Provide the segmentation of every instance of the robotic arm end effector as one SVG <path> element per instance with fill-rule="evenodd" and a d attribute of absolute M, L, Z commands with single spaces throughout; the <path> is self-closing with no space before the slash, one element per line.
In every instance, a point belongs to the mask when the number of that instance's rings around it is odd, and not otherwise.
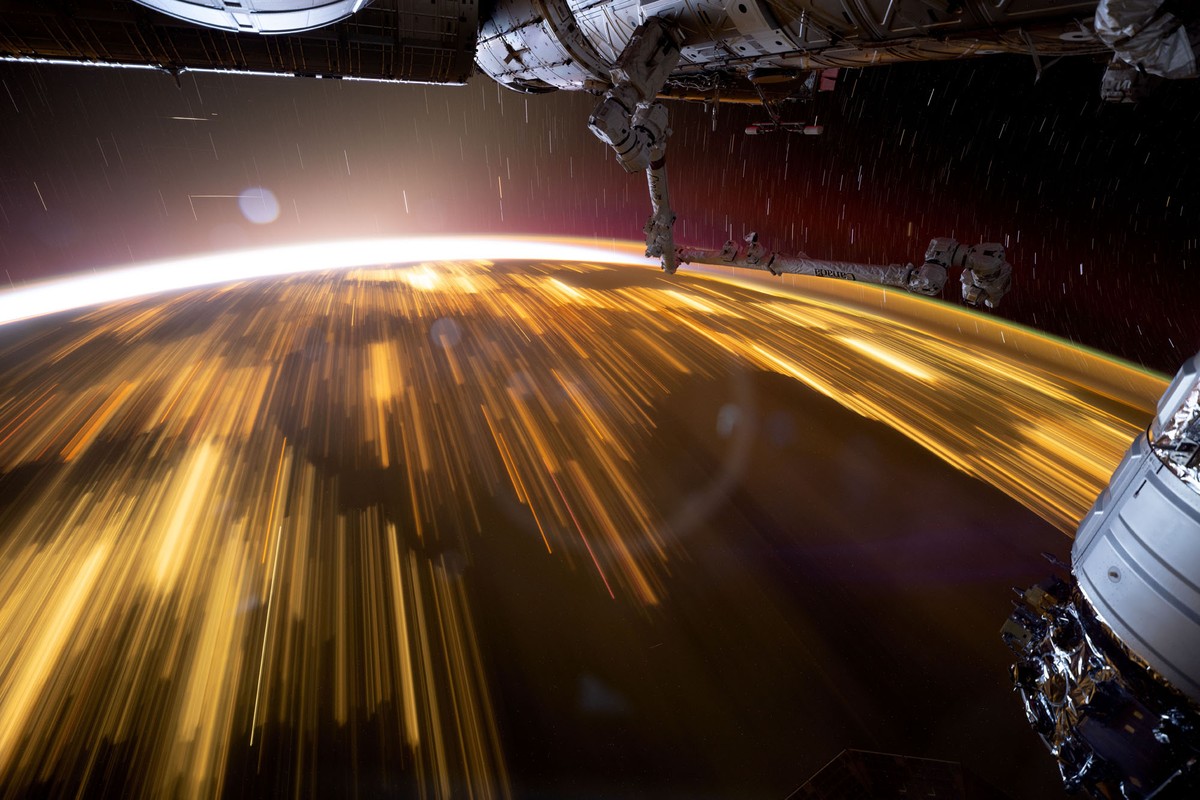
<path fill-rule="evenodd" d="M 951 238 L 936 238 L 931 241 L 925 256 L 925 266 L 935 265 L 945 269 L 961 267 L 962 302 L 973 307 L 997 308 L 1002 298 L 1011 288 L 1012 266 L 1005 260 L 1005 247 L 996 243 L 985 243 L 967 247 Z"/>
<path fill-rule="evenodd" d="M 1002 298 L 1011 288 L 1011 281 L 1012 266 L 1003 260 L 994 270 L 987 272 L 969 269 L 964 269 L 961 276 L 963 302 L 973 307 L 997 308 Z"/>
<path fill-rule="evenodd" d="M 673 236 L 673 226 L 676 216 L 669 208 L 664 206 L 649 217 L 643 229 L 646 237 L 646 256 L 652 258 L 660 258 L 662 270 L 668 274 L 674 274 L 679 266 Z"/>
<path fill-rule="evenodd" d="M 934 262 L 927 261 L 919 267 L 913 268 L 909 275 L 906 287 L 909 292 L 932 297 L 936 297 L 941 295 L 947 279 L 947 270 L 941 265 Z"/>

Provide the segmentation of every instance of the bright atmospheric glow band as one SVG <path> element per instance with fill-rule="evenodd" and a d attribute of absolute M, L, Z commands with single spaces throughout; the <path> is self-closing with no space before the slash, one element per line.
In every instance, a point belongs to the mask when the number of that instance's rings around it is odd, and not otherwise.
<path fill-rule="evenodd" d="M 575 240 L 466 236 L 399 238 L 336 241 L 237 251 L 151 263 L 69 276 L 0 292 L 0 324 L 96 305 L 196 287 L 268 277 L 369 266 L 412 264 L 431 261 L 504 260 L 594 261 L 648 266 L 658 263 L 637 254 L 632 247 L 591 240 Z"/>

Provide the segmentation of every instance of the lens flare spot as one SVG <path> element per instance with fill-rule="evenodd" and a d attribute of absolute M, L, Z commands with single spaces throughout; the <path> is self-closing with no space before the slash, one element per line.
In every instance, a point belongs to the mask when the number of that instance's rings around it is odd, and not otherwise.
<path fill-rule="evenodd" d="M 280 212 L 279 202 L 273 192 L 263 187 L 254 186 L 243 189 L 238 198 L 238 203 L 240 211 L 249 222 L 260 225 L 270 224 L 278 219 Z"/>

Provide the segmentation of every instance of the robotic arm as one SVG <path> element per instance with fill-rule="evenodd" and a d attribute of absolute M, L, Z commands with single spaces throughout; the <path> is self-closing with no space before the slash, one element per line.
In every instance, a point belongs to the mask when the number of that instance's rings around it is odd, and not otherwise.
<path fill-rule="evenodd" d="M 679 43 L 665 21 L 652 16 L 639 26 L 623 51 L 611 76 L 613 83 L 589 118 L 589 127 L 598 138 L 613 148 L 618 160 L 627 172 L 645 170 L 651 198 L 652 213 L 645 226 L 647 256 L 662 258 L 662 269 L 673 274 L 677 267 L 672 231 L 675 214 L 671 211 L 665 161 L 666 143 L 671 131 L 666 107 L 654 99 L 662 89 L 680 57 Z"/>
<path fill-rule="evenodd" d="M 752 232 L 744 238 L 747 245 L 743 248 L 733 241 L 728 241 L 720 252 L 701 248 L 679 247 L 676 251 L 677 260 L 682 263 L 701 263 L 770 271 L 773 275 L 796 274 L 870 283 L 900 288 L 916 294 L 938 296 L 942 292 L 947 276 L 944 266 L 928 259 L 919 267 L 909 264 L 877 265 L 815 259 L 803 254 L 793 256 L 768 251 L 758 240 L 757 234 Z"/>
<path fill-rule="evenodd" d="M 745 237 L 745 248 L 730 240 L 721 251 L 681 246 L 675 250 L 675 262 L 711 264 L 769 271 L 774 275 L 797 274 L 871 283 L 904 289 L 915 294 L 937 297 L 941 294 L 950 268 L 961 268 L 962 298 L 967 305 L 994 309 L 1011 287 L 1011 265 L 1006 261 L 1004 248 L 998 244 L 962 245 L 952 238 L 938 238 L 931 241 L 921 265 L 907 264 L 877 265 L 815 259 L 803 254 L 792 256 L 769 251 L 759 242 L 756 232 Z"/>

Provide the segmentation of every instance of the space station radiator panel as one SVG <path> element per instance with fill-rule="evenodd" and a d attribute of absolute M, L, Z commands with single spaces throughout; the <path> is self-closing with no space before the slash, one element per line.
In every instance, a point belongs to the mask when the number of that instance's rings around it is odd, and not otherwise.
<path fill-rule="evenodd" d="M 464 83 L 472 72 L 479 17 L 479 0 L 376 0 L 345 20 L 303 33 L 267 36 L 252 32 L 237 33 L 200 27 L 124 0 L 0 0 L 0 59 L 159 68 L 169 72 L 214 71 L 447 84 Z"/>

